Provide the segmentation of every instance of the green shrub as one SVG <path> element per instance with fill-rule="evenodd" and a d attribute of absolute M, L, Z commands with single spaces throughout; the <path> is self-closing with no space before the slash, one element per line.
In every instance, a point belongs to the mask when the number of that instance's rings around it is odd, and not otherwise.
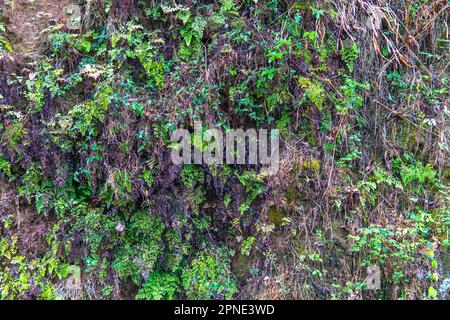
<path fill-rule="evenodd" d="M 189 188 L 193 188 L 196 186 L 201 186 L 204 182 L 205 177 L 204 174 L 203 170 L 198 166 L 192 165 L 187 165 L 182 167 L 181 174 L 181 180 L 184 186 L 188 187 Z"/>
<path fill-rule="evenodd" d="M 0 156 L 0 173 L 2 173 L 7 177 L 11 177 L 11 167 L 9 162 L 1 155 Z"/>
<path fill-rule="evenodd" d="M 200 251 L 191 262 L 188 267 L 183 270 L 182 279 L 182 285 L 185 291 L 186 297 L 189 299 L 231 299 L 238 290 L 234 278 L 229 269 L 230 265 L 228 255 L 223 249 L 219 249 L 214 252 Z"/>
<path fill-rule="evenodd" d="M 359 54 L 359 49 L 357 44 L 353 42 L 351 46 L 345 46 L 342 50 L 342 59 L 346 64 L 351 73 L 354 71 L 354 61 L 358 58 Z"/>
<path fill-rule="evenodd" d="M 309 99 L 316 107 L 319 111 L 321 111 L 326 100 L 326 94 L 322 84 L 318 81 L 303 77 L 299 77 L 298 82 L 299 86 L 305 90 L 305 98 Z"/>
<path fill-rule="evenodd" d="M 113 263 L 113 267 L 117 272 L 121 278 L 131 277 L 135 283 L 141 283 L 144 276 L 151 274 L 154 270 L 157 261 L 162 251 L 162 238 L 165 227 L 161 220 L 145 211 L 140 211 L 132 214 L 130 221 L 125 228 L 126 234 L 122 244 L 117 248 L 115 261 Z"/>
<path fill-rule="evenodd" d="M 136 298 L 140 300 L 172 300 L 176 298 L 176 294 L 180 291 L 180 281 L 177 277 L 170 274 L 163 273 L 157 272 L 153 272 L 148 278 L 137 294 Z"/>

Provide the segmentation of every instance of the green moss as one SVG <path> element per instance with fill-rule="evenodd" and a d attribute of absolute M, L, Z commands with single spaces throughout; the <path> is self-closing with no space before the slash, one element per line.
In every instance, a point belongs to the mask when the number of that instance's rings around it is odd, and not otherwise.
<path fill-rule="evenodd" d="M 321 169 L 321 165 L 320 160 L 319 160 L 315 158 L 310 158 L 312 159 L 303 161 L 303 169 L 307 170 L 317 175 L 319 174 Z"/>
<path fill-rule="evenodd" d="M 303 256 L 307 254 L 308 252 L 308 251 L 304 245 L 304 239 L 296 239 L 296 240 L 291 243 L 293 243 L 293 247 L 295 252 L 298 256 Z"/>
<path fill-rule="evenodd" d="M 298 196 L 298 192 L 297 188 L 293 185 L 290 185 L 287 189 L 285 196 L 288 203 L 289 204 L 293 203 L 297 198 Z"/>
<path fill-rule="evenodd" d="M 307 109 L 305 113 L 301 120 L 300 125 L 300 130 L 298 134 L 301 139 L 305 141 L 310 145 L 314 147 L 318 145 L 318 142 L 316 137 L 314 137 L 313 130 L 313 124 L 311 120 L 311 112 L 310 108 Z"/>
<path fill-rule="evenodd" d="M 243 254 L 239 252 L 234 257 L 232 261 L 232 267 L 233 271 L 237 278 L 240 282 L 244 282 L 247 278 L 249 273 L 250 267 L 251 257 L 249 256 L 243 255 Z"/>
<path fill-rule="evenodd" d="M 275 224 L 276 226 L 280 226 L 284 224 L 284 218 L 288 217 L 288 215 L 286 212 L 275 207 L 271 207 L 269 210 L 268 214 L 269 222 Z"/>
<path fill-rule="evenodd" d="M 17 119 L 8 127 L 7 128 L 5 134 L 1 137 L 1 141 L 5 142 L 8 148 L 12 150 L 15 149 L 18 144 L 21 143 L 24 145 L 28 145 L 29 143 L 25 139 L 25 138 L 27 134 L 27 130 L 22 120 L 21 119 Z"/>
<path fill-rule="evenodd" d="M 326 100 L 326 94 L 322 84 L 319 81 L 310 79 L 305 77 L 299 77 L 298 81 L 298 85 L 305 90 L 305 97 L 311 101 L 316 107 L 320 111 L 321 111 Z"/>
<path fill-rule="evenodd" d="M 424 133 L 425 133 L 424 129 L 420 129 L 406 121 L 400 121 L 398 128 L 395 132 L 396 136 L 395 135 L 395 139 L 398 145 L 408 150 L 414 150 L 420 146 L 420 142 L 423 141 L 425 137 Z M 394 131 L 390 131 L 390 138 L 393 138 Z"/>

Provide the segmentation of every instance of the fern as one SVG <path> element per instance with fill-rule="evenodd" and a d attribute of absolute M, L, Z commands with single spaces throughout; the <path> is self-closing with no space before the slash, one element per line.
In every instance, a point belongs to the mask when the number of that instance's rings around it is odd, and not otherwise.
<path fill-rule="evenodd" d="M 4 39 L 0 36 L 0 52 L 4 49 L 9 52 L 13 52 L 11 44 L 6 40 Z"/>
<path fill-rule="evenodd" d="M 163 89 L 165 81 L 164 66 L 164 62 L 157 59 L 154 55 L 154 48 L 147 43 L 142 43 L 136 48 L 135 52 L 146 72 L 147 76 L 150 80 L 158 89 Z"/>
<path fill-rule="evenodd" d="M 222 13 L 231 12 L 236 10 L 236 6 L 233 0 L 220 0 L 222 7 L 221 5 L 220 12 Z"/>
<path fill-rule="evenodd" d="M 176 4 L 178 5 L 173 6 L 161 5 L 161 8 L 165 14 L 175 13 L 176 12 L 183 11 L 187 11 L 191 10 L 189 8 L 182 5 Z"/>
<path fill-rule="evenodd" d="M 179 11 L 176 15 L 181 21 L 182 19 L 183 25 L 187 24 L 189 20 L 191 17 L 191 12 L 187 10 L 182 10 L 184 11 Z"/>
<path fill-rule="evenodd" d="M 189 267 L 184 269 L 182 275 L 182 285 L 185 290 L 188 299 L 209 299 L 213 297 L 220 297 L 223 299 L 231 299 L 238 290 L 236 281 L 235 280 L 229 269 L 229 256 L 227 252 L 221 248 L 215 250 L 211 248 L 210 252 L 204 251 L 200 251 L 194 260 L 192 260 Z"/>
<path fill-rule="evenodd" d="M 308 78 L 302 77 L 298 78 L 298 83 L 301 88 L 305 89 L 305 93 L 306 97 L 307 98 L 314 104 L 319 111 L 322 111 L 323 107 L 324 102 L 325 104 L 326 98 L 326 94 L 324 89 L 322 85 L 319 81 L 312 80 Z"/>
<path fill-rule="evenodd" d="M 193 39 L 194 39 L 200 42 L 203 37 L 204 31 L 206 27 L 207 23 L 207 21 L 201 16 L 197 16 L 193 19 L 189 19 L 192 20 L 188 22 L 180 31 L 180 33 L 183 39 L 187 46 L 191 45 Z"/>
<path fill-rule="evenodd" d="M 94 129 L 94 125 L 95 121 L 103 122 L 106 116 L 106 113 L 109 108 L 111 97 L 113 91 L 110 86 L 102 86 L 94 95 L 95 100 L 88 100 L 83 104 L 75 106 L 72 110 L 69 111 L 69 115 L 75 120 L 73 128 L 80 132 L 84 136 L 87 132 L 92 133 L 92 129 Z"/>
<path fill-rule="evenodd" d="M 354 43 L 349 47 L 344 47 L 342 51 L 342 59 L 346 64 L 349 70 L 352 72 L 354 71 L 354 63 L 357 58 L 358 58 L 359 54 L 359 49 L 356 43 Z"/>
<path fill-rule="evenodd" d="M 0 23 L 0 52 L 3 50 L 5 50 L 9 52 L 13 52 L 12 47 L 10 43 L 2 37 L 2 33 L 3 33 L 6 31 L 3 23 L 1 21 Z"/>
<path fill-rule="evenodd" d="M 180 280 L 176 277 L 170 274 L 155 272 L 148 277 L 146 282 L 143 286 L 139 291 L 136 297 L 139 300 L 172 300 L 176 298 L 175 294 L 179 291 L 180 285 Z"/>
<path fill-rule="evenodd" d="M 11 169 L 10 164 L 4 157 L 0 155 L 0 173 L 3 172 L 7 177 L 11 177 Z"/>
<path fill-rule="evenodd" d="M 201 16 L 197 16 L 194 20 L 192 26 L 192 28 L 198 38 L 200 39 L 203 37 L 204 31 L 206 27 L 206 20 Z"/>

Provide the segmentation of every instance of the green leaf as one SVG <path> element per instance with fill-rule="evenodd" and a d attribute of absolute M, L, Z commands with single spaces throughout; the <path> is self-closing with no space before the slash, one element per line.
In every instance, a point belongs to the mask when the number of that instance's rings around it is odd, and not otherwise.
<path fill-rule="evenodd" d="M 439 279 L 439 277 L 437 273 L 433 273 L 432 278 L 433 281 L 438 281 Z"/>
<path fill-rule="evenodd" d="M 83 53 L 89 53 L 91 51 L 92 45 L 90 41 L 86 39 L 82 39 L 81 44 L 81 48 Z"/>
<path fill-rule="evenodd" d="M 437 269 L 437 261 L 435 260 L 433 260 L 431 265 L 433 265 L 431 266 L 435 269 Z"/>
<path fill-rule="evenodd" d="M 202 40 L 200 39 L 203 38 L 204 31 L 206 27 L 207 22 L 206 21 L 202 16 L 196 16 L 193 23 L 192 24 L 192 29 L 195 33 L 198 40 Z"/>
<path fill-rule="evenodd" d="M 433 299 L 435 299 L 437 296 L 437 291 L 434 287 L 430 286 L 428 289 L 428 296 Z"/>
<path fill-rule="evenodd" d="M 184 26 L 185 25 L 188 23 L 188 22 L 191 16 L 191 12 L 189 11 L 179 11 L 176 15 L 178 18 L 182 20 Z"/>

